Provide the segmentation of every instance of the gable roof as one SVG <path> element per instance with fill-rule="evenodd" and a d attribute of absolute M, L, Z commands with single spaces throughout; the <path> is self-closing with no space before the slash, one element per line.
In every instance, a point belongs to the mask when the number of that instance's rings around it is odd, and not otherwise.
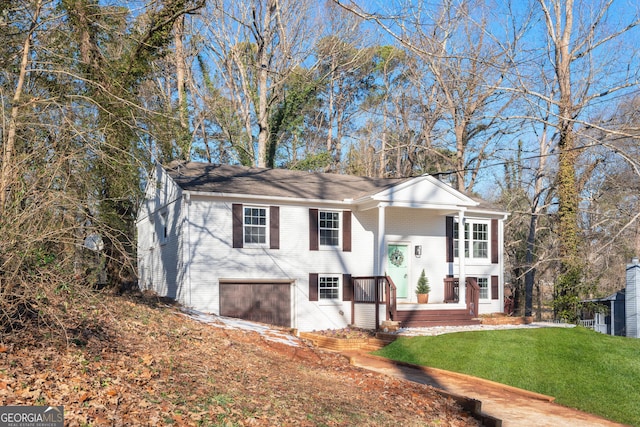
<path fill-rule="evenodd" d="M 191 162 L 172 162 L 166 169 L 171 178 L 184 190 L 197 192 L 262 195 L 270 197 L 282 197 L 340 201 L 348 199 L 356 199 L 380 192 L 410 179 L 410 178 L 393 179 L 373 178 L 325 173 L 309 172 L 281 169 L 273 169 Z"/>
<path fill-rule="evenodd" d="M 430 205 L 441 203 L 448 206 L 465 206 L 478 211 L 503 212 L 501 209 L 479 198 L 467 196 L 433 177 L 426 175 L 408 178 L 375 178 L 325 173 L 214 164 L 197 162 L 185 162 L 175 161 L 164 168 L 170 176 L 181 189 L 191 192 L 198 193 L 262 196 L 266 197 L 299 199 L 362 203 L 388 200 L 428 200 Z"/>

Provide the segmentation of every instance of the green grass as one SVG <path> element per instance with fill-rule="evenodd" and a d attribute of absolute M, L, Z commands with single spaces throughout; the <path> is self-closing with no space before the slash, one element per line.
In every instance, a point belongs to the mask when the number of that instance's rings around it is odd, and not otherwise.
<path fill-rule="evenodd" d="M 391 359 L 464 373 L 555 397 L 557 403 L 572 407 L 622 423 L 640 426 L 640 340 L 608 336 L 581 327 L 571 328 L 545 328 L 453 333 L 431 337 L 403 337 L 374 354 Z"/>

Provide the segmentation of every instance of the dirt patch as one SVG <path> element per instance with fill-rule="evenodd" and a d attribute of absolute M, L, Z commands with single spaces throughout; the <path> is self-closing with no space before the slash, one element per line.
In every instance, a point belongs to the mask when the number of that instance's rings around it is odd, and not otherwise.
<path fill-rule="evenodd" d="M 419 425 L 467 426 L 478 424 L 452 400 L 445 398 L 430 386 L 410 383 L 352 366 L 344 356 L 314 348 L 302 341 L 296 346 L 270 340 L 255 332 L 224 328 L 198 322 L 157 300 L 103 295 L 81 300 L 67 296 L 67 303 L 74 307 L 73 316 L 61 316 L 55 329 L 31 329 L 3 337 L 0 347 L 0 405 L 64 405 L 66 425 L 259 425 L 347 426 L 354 425 Z"/>

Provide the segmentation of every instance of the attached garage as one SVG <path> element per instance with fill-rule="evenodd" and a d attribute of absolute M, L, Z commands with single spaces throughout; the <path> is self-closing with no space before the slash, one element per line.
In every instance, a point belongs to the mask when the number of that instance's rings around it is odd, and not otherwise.
<path fill-rule="evenodd" d="M 220 280 L 220 315 L 285 327 L 292 327 L 291 312 L 291 305 L 292 281 L 284 281 L 272 280 L 266 281 L 244 280 Z"/>

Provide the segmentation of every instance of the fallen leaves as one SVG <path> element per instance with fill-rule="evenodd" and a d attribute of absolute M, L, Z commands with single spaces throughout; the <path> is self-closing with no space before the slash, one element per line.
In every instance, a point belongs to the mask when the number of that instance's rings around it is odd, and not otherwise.
<path fill-rule="evenodd" d="M 100 302 L 104 320 L 94 319 L 90 325 L 101 333 L 82 333 L 87 345 L 61 347 L 54 341 L 25 346 L 17 337 L 0 352 L 0 405 L 64 405 L 66 425 L 167 425 L 184 426 L 228 424 L 254 426 L 289 425 L 311 426 L 321 424 L 332 426 L 363 425 L 420 425 L 465 426 L 478 424 L 453 403 L 426 386 L 409 383 L 353 367 L 340 355 L 304 346 L 296 347 L 265 341 L 257 333 L 219 328 L 201 324 L 176 313 L 176 309 L 106 295 Z"/>

